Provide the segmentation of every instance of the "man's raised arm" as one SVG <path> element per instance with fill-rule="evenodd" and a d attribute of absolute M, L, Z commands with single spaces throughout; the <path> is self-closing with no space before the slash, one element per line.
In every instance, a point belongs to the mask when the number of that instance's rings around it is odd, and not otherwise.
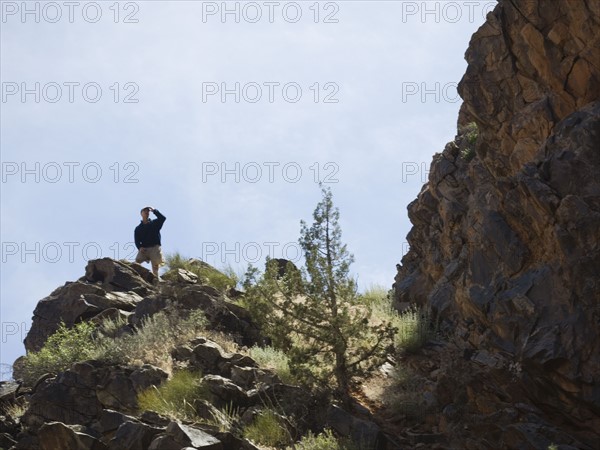
<path fill-rule="evenodd" d="M 156 219 L 159 224 L 159 227 L 162 227 L 162 224 L 166 221 L 166 217 L 162 214 L 157 209 L 153 209 L 154 214 L 156 215 L 157 219 Z"/>

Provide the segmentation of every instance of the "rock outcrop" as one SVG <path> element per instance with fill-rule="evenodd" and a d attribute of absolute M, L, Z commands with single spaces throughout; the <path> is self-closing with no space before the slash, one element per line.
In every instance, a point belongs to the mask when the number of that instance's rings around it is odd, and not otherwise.
<path fill-rule="evenodd" d="M 0 383 L 0 410 L 19 404 L 27 409 L 15 420 L 10 416 L 1 416 L 0 443 L 1 448 L 50 450 L 79 449 L 114 450 L 195 448 L 202 449 L 255 449 L 253 445 L 230 434 L 173 421 L 139 409 L 138 394 L 153 386 L 159 386 L 167 380 L 168 374 L 159 368 L 148 364 L 126 366 L 98 360 L 79 361 L 62 372 L 44 374 L 32 385 L 23 385 L 22 375 L 24 356 L 13 365 L 13 376 L 19 383 Z M 62 322 L 68 329 L 80 322 L 87 321 L 98 323 L 107 318 L 122 318 L 124 323 L 113 337 L 134 333 L 148 319 L 160 312 L 183 315 L 194 310 L 201 310 L 207 318 L 207 330 L 223 332 L 241 345 L 253 345 L 261 339 L 260 332 L 244 309 L 231 302 L 224 293 L 209 285 L 199 284 L 197 275 L 181 269 L 175 270 L 171 281 L 158 282 L 153 274 L 139 264 L 103 258 L 89 261 L 84 276 L 74 282 L 67 282 L 39 302 L 34 312 L 33 324 L 25 340 L 27 352 L 38 352 Z M 207 374 L 202 381 L 214 395 L 237 402 L 238 406 L 249 407 L 261 402 L 255 380 L 270 381 L 270 387 L 281 383 L 277 377 L 259 370 L 257 364 L 249 356 L 227 353 L 216 344 L 202 337 L 196 337 L 186 344 L 173 350 L 172 360 Z M 244 388 L 239 387 L 227 378 L 243 370 L 252 371 L 244 378 Z M 203 404 L 207 419 L 211 419 L 216 406 Z M 211 384 L 212 377 L 218 377 L 224 382 Z M 239 398 L 230 396 L 234 390 Z"/>
<path fill-rule="evenodd" d="M 585 448 L 600 448 L 600 172 L 600 3 L 596 1 L 500 1 L 485 23 L 473 36 L 465 57 L 470 65 L 458 88 L 464 101 L 459 118 L 459 136 L 433 159 L 428 182 L 408 209 L 413 227 L 407 238 L 411 248 L 402 260 L 394 284 L 397 303 L 414 302 L 431 307 L 442 320 L 446 331 L 456 336 L 470 359 L 477 356 L 492 370 L 514 368 L 519 374 L 519 388 L 511 392 L 498 388 L 503 405 L 529 403 L 543 420 L 561 429 Z M 526 424 L 517 421 L 500 434 L 494 448 L 538 448 L 513 432 Z M 473 121 L 478 126 L 473 158 L 464 151 L 465 127 Z M 470 403 L 471 411 L 488 416 L 493 405 Z M 540 423 L 531 423 L 529 434 L 542 433 Z"/>
<path fill-rule="evenodd" d="M 252 324 L 247 311 L 228 300 L 224 294 L 211 286 L 198 284 L 196 275 L 180 269 L 176 269 L 176 281 L 166 281 L 158 285 L 152 272 L 139 264 L 103 258 L 87 262 L 86 275 L 74 282 L 68 282 L 55 290 L 47 297 L 39 301 L 34 311 L 32 326 L 24 341 L 26 351 L 39 351 L 49 336 L 57 330 L 62 321 L 68 328 L 79 322 L 89 320 L 99 320 L 109 317 L 125 317 L 132 326 L 139 325 L 143 318 L 151 316 L 164 309 L 187 311 L 200 308 L 205 312 L 214 330 L 225 331 L 236 337 L 242 345 L 253 345 L 260 338 L 257 328 Z"/>
<path fill-rule="evenodd" d="M 197 375 L 203 393 L 190 401 L 195 413 L 194 420 L 176 420 L 141 408 L 138 394 L 164 384 L 170 376 L 164 369 L 136 360 L 125 363 L 106 354 L 97 360 L 77 361 L 65 369 L 46 373 L 33 381 L 24 376 L 26 356 L 19 358 L 13 367 L 14 382 L 0 382 L 0 411 L 9 413 L 0 417 L 0 448 L 15 450 L 172 450 L 193 449 L 220 450 L 255 450 L 256 446 L 242 436 L 241 430 L 271 404 L 287 416 L 290 436 L 303 436 L 308 430 L 319 431 L 327 421 L 330 399 L 298 386 L 285 385 L 273 371 L 263 368 L 246 353 L 230 352 L 206 336 L 197 335 L 170 349 L 165 356 L 169 361 L 167 369 L 172 372 L 184 368 Z M 85 275 L 75 282 L 66 283 L 39 302 L 34 312 L 33 325 L 26 339 L 26 347 L 30 353 L 40 350 L 63 321 L 68 329 L 83 321 L 98 323 L 107 318 L 121 318 L 110 329 L 102 328 L 95 331 L 117 341 L 142 330 L 148 324 L 147 320 L 160 313 L 178 320 L 189 317 L 193 311 L 201 311 L 206 318 L 205 332 L 226 335 L 237 349 L 243 349 L 263 341 L 260 329 L 255 326 L 246 310 L 230 300 L 229 294 L 242 295 L 224 285 L 219 289 L 201 282 L 203 278 L 183 269 L 174 269 L 159 283 L 148 270 L 137 264 L 105 258 L 89 261 Z M 372 438 L 384 445 L 387 438 L 371 420 L 357 418 L 340 410 L 331 425 L 363 439 Z M 238 418 L 226 417 L 229 429 L 223 431 L 226 411 L 238 411 Z M 19 405 L 25 411 L 15 416 Z M 216 269 L 201 263 L 213 273 Z"/>

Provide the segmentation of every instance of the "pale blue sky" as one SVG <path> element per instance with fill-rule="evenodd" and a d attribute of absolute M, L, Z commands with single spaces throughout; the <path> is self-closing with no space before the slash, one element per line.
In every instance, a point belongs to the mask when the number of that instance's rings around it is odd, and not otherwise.
<path fill-rule="evenodd" d="M 0 75 L 2 83 L 0 134 L 2 167 L 1 202 L 1 364 L 10 364 L 25 351 L 22 344 L 37 302 L 58 286 L 83 276 L 87 257 L 108 256 L 133 259 L 132 241 L 141 206 L 152 205 L 168 216 L 163 229 L 163 251 L 199 257 L 220 268 L 228 263 L 240 271 L 259 257 L 281 257 L 285 245 L 290 259 L 296 254 L 300 219 L 309 220 L 320 195 L 314 176 L 328 179 L 341 214 L 343 238 L 356 259 L 352 268 L 362 290 L 372 284 L 391 286 L 410 226 L 405 209 L 421 189 L 432 156 L 455 136 L 458 107 L 455 87 L 467 67 L 463 57 L 470 38 L 496 2 L 443 2 L 359 1 L 278 3 L 270 23 L 265 2 L 227 2 L 229 9 L 240 8 L 239 24 L 233 16 L 203 15 L 224 2 L 121 2 L 116 24 L 114 2 L 84 2 L 70 13 L 64 2 L 25 2 L 31 13 L 22 16 L 22 2 L 2 2 Z M 222 101 L 218 95 L 202 96 L 211 85 L 234 90 L 236 81 L 245 95 L 237 104 L 231 94 Z M 281 87 L 287 84 L 290 97 L 298 85 L 302 91 L 297 102 L 286 101 Z M 262 89 L 262 99 L 252 104 L 257 85 Z M 269 83 L 275 83 L 273 103 L 268 101 Z M 255 23 L 249 22 L 259 9 L 263 17 Z M 297 23 L 292 21 L 296 10 L 303 13 Z M 223 164 L 232 172 L 221 179 Z M 127 14 L 138 23 L 123 23 Z M 337 103 L 323 102 L 328 93 Z M 97 86 L 103 91 L 94 104 Z M 127 94 L 137 103 L 124 103 Z M 432 91 L 422 98 L 422 87 Z M 337 22 L 323 23 L 326 15 Z M 33 91 L 22 98 L 23 88 Z"/>

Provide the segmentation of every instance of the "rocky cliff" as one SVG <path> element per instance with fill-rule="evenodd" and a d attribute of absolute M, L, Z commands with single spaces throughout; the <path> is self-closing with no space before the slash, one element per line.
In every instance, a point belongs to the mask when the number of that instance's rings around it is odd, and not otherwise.
<path fill-rule="evenodd" d="M 486 385 L 471 379 L 463 388 L 470 390 L 464 414 L 479 415 L 480 422 L 489 421 L 489 439 L 478 443 L 479 448 L 543 448 L 553 441 L 548 429 L 565 431 L 558 443 L 600 449 L 600 2 L 593 0 L 501 0 L 480 29 L 473 36 L 466 54 L 468 68 L 458 88 L 464 102 L 458 119 L 459 135 L 433 158 L 429 178 L 416 199 L 407 207 L 413 227 L 407 237 L 410 248 L 398 268 L 394 286 L 398 306 L 411 301 L 430 306 L 442 321 L 442 327 L 463 352 L 466 366 L 460 369 L 480 374 Z M 512 407 L 512 419 L 489 419 Z M 515 440 L 510 424 L 520 426 L 522 436 Z M 518 404 L 529 404 L 530 412 L 513 408 Z"/>

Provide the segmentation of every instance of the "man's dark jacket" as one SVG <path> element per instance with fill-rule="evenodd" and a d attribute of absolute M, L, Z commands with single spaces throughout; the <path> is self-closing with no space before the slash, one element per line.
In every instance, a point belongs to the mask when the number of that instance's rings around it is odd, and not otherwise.
<path fill-rule="evenodd" d="M 167 218 L 155 209 L 153 211 L 157 218 L 153 220 L 149 219 L 147 223 L 143 224 L 143 219 L 140 224 L 135 228 L 134 235 L 134 241 L 138 251 L 140 247 L 151 247 L 157 245 L 161 245 L 161 240 L 160 229 Z"/>

